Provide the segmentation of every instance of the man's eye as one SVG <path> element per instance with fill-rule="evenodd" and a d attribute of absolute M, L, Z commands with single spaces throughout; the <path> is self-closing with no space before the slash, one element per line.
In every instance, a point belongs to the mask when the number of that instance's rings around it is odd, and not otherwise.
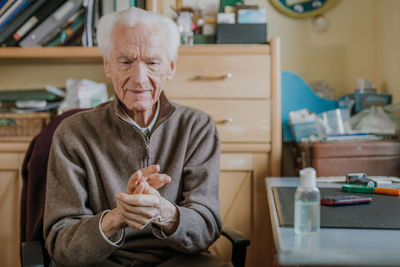
<path fill-rule="evenodd" d="M 122 61 L 122 64 L 127 65 L 131 64 L 133 62 L 128 61 L 124 61 L 123 63 Z"/>
<path fill-rule="evenodd" d="M 151 65 L 159 65 L 159 62 L 155 61 L 152 61 L 148 63 Z"/>

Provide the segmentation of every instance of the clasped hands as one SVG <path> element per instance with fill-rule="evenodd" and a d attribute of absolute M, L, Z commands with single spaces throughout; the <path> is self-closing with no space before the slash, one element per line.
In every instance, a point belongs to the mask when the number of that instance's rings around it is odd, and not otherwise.
<path fill-rule="evenodd" d="M 160 165 L 153 165 L 137 171 L 129 178 L 126 193 L 116 193 L 117 203 L 117 207 L 112 210 L 105 215 L 101 223 L 102 229 L 107 238 L 110 237 L 121 229 L 129 226 L 139 230 L 143 229 L 146 225 L 152 222 L 158 225 L 167 234 L 171 234 L 176 230 L 179 219 L 179 213 L 176 207 L 170 202 L 161 196 L 157 190 L 165 184 L 171 182 L 171 177 L 165 174 L 160 174 Z"/>

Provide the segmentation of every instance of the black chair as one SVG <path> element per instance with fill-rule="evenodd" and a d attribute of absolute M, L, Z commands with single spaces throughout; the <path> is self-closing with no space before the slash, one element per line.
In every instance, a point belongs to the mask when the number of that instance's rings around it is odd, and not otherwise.
<path fill-rule="evenodd" d="M 65 118 L 83 110 L 79 109 L 69 111 L 53 119 L 32 141 L 25 156 L 22 168 L 22 172 L 23 184 L 21 200 L 21 264 L 25 267 L 49 266 L 50 258 L 44 246 L 43 233 L 43 220 L 45 197 L 47 164 L 53 135 L 55 130 L 61 121 Z M 235 229 L 223 229 L 222 235 L 226 237 L 232 244 L 232 255 L 231 262 L 236 267 L 240 267 L 245 266 L 246 250 L 250 243 L 249 239 Z"/>

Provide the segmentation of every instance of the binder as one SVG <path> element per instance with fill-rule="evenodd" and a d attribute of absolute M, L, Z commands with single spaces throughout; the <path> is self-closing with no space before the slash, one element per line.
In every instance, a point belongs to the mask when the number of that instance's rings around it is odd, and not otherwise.
<path fill-rule="evenodd" d="M 53 13 L 38 26 L 29 34 L 23 38 L 19 45 L 23 47 L 29 47 L 40 46 L 44 38 L 49 34 L 53 32 L 63 25 L 68 19 L 70 17 L 81 7 L 83 0 L 68 0 Z"/>
<path fill-rule="evenodd" d="M 38 0 L 32 3 L 27 7 L 10 22 L 0 33 L 0 44 L 1 44 L 6 40 L 24 23 L 47 1 L 45 0 Z"/>
<path fill-rule="evenodd" d="M 38 25 L 43 21 L 59 7 L 65 0 L 47 0 L 46 3 L 36 10 L 33 15 L 20 26 L 18 28 L 11 36 L 9 36 L 3 44 L 3 46 L 14 46 L 27 34 L 32 31 L 34 27 Z"/>

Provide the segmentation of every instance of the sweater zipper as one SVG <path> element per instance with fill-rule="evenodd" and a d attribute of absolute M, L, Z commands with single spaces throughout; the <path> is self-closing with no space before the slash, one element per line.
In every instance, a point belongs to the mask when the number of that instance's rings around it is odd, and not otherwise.
<path fill-rule="evenodd" d="M 145 140 L 146 150 L 146 165 L 145 167 L 151 166 L 150 165 L 151 154 L 150 149 L 150 139 L 145 136 L 144 135 Z"/>

